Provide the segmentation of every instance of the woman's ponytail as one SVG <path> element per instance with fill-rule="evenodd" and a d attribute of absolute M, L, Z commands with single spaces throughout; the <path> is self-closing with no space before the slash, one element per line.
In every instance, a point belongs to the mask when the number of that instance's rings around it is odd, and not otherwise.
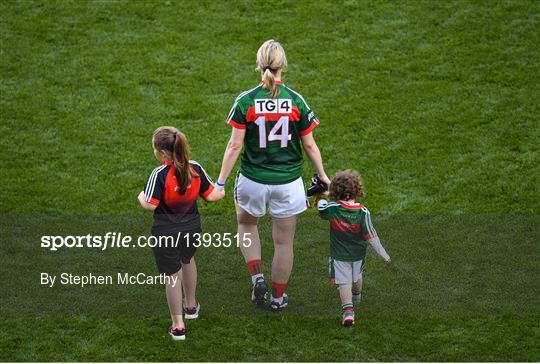
<path fill-rule="evenodd" d="M 173 156 L 173 162 L 175 170 L 175 174 L 180 191 L 180 194 L 184 194 L 191 182 L 192 176 L 189 160 L 189 147 L 187 141 L 187 139 L 183 133 L 178 131 L 174 133 Z"/>
<path fill-rule="evenodd" d="M 262 81 L 265 88 L 270 91 L 272 99 L 277 97 L 279 90 L 276 86 L 276 82 L 275 77 L 277 72 L 282 71 L 287 67 L 287 61 L 284 50 L 280 43 L 273 40 L 268 40 L 262 44 L 257 53 L 257 69 L 262 73 Z"/>
<path fill-rule="evenodd" d="M 271 94 L 271 98 L 275 98 L 277 95 L 277 89 L 275 86 L 275 76 L 272 71 L 268 66 L 264 70 L 262 78 L 263 83 L 265 88 L 269 90 Z"/>

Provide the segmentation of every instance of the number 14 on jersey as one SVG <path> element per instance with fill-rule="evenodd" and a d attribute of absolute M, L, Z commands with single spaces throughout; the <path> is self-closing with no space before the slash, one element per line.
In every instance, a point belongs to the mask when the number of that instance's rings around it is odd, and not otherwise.
<path fill-rule="evenodd" d="M 267 138 L 265 116 L 260 116 L 254 121 L 258 127 L 259 135 L 259 148 L 267 148 L 267 141 L 280 141 L 280 148 L 286 148 L 290 139 L 291 141 L 291 134 L 289 134 L 289 116 L 281 116 L 277 122 L 274 126 L 270 131 Z"/>

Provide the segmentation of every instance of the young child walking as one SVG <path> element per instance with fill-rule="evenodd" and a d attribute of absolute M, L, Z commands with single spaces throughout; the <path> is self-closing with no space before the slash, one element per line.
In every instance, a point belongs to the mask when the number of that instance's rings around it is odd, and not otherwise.
<path fill-rule="evenodd" d="M 390 257 L 382 246 L 372 223 L 369 210 L 361 204 L 356 202 L 356 198 L 364 196 L 364 188 L 360 175 L 355 171 L 347 170 L 337 173 L 331 182 L 329 192 L 318 196 L 317 206 L 320 217 L 330 222 L 330 234 L 331 248 L 329 260 L 329 271 L 331 281 L 337 285 L 340 294 L 342 306 L 342 317 L 341 322 L 343 326 L 350 326 L 355 324 L 353 301 L 361 301 L 363 279 L 362 274 L 365 261 L 367 244 L 369 243 L 374 249 L 387 263 L 391 261 Z M 329 196 L 329 201 L 323 198 Z"/>
<path fill-rule="evenodd" d="M 189 147 L 185 135 L 173 127 L 164 126 L 154 130 L 152 142 L 154 153 L 161 165 L 152 171 L 144 190 L 139 193 L 138 200 L 143 208 L 153 212 L 154 219 L 151 231 L 153 236 L 173 237 L 174 241 L 179 237 L 178 244 L 164 244 L 152 247 L 158 271 L 169 276 L 177 276 L 165 285 L 166 295 L 172 322 L 168 332 L 173 340 L 184 340 L 186 331 L 183 319 L 183 312 L 186 319 L 196 319 L 199 314 L 200 305 L 195 296 L 197 273 L 194 257 L 195 251 L 193 234 L 201 233 L 201 223 L 197 205 L 198 196 L 209 202 L 221 200 L 224 196 L 224 189 L 214 189 L 213 183 L 201 165 L 194 161 L 189 160 Z M 185 297 L 185 305 L 183 305 L 182 294 L 184 290 Z"/>

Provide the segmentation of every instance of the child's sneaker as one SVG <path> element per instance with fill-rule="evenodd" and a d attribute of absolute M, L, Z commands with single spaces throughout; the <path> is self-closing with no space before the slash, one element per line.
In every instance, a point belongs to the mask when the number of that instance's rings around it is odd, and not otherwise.
<path fill-rule="evenodd" d="M 355 324 L 354 311 L 353 307 L 343 310 L 342 317 L 342 325 L 346 327 L 351 326 Z"/>
<path fill-rule="evenodd" d="M 181 328 L 174 328 L 171 326 L 170 328 L 169 326 L 168 332 L 172 339 L 176 341 L 180 341 L 185 340 L 186 336 L 185 335 L 186 330 L 185 327 Z"/>
<path fill-rule="evenodd" d="M 200 306 L 200 304 L 197 300 L 197 305 L 194 307 L 185 307 L 183 308 L 184 314 L 184 318 L 188 320 L 193 320 L 198 318 L 199 314 Z"/>
<path fill-rule="evenodd" d="M 360 302 L 362 299 L 362 293 L 360 292 L 353 292 L 352 298 L 354 302 Z"/>
<path fill-rule="evenodd" d="M 252 302 L 256 304 L 257 305 L 263 305 L 265 301 L 267 291 L 267 287 L 265 282 L 264 277 L 258 277 L 252 287 L 252 294 L 251 298 Z"/>
<path fill-rule="evenodd" d="M 288 296 L 285 292 L 282 297 L 281 303 L 272 297 L 271 301 L 270 306 L 271 311 L 275 312 L 279 312 L 283 310 L 288 304 Z"/>

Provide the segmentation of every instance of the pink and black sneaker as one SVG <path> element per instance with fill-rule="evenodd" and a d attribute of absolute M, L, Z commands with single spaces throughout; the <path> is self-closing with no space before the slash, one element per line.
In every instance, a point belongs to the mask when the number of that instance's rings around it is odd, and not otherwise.
<path fill-rule="evenodd" d="M 183 308 L 184 314 L 184 318 L 188 320 L 193 320 L 198 318 L 200 309 L 200 304 L 197 300 L 197 305 L 193 307 L 185 307 Z"/>
<path fill-rule="evenodd" d="M 170 328 L 169 326 L 168 332 L 172 339 L 176 341 L 180 341 L 185 340 L 186 336 L 185 335 L 186 330 L 185 327 L 179 328 L 174 328 L 171 326 Z"/>

